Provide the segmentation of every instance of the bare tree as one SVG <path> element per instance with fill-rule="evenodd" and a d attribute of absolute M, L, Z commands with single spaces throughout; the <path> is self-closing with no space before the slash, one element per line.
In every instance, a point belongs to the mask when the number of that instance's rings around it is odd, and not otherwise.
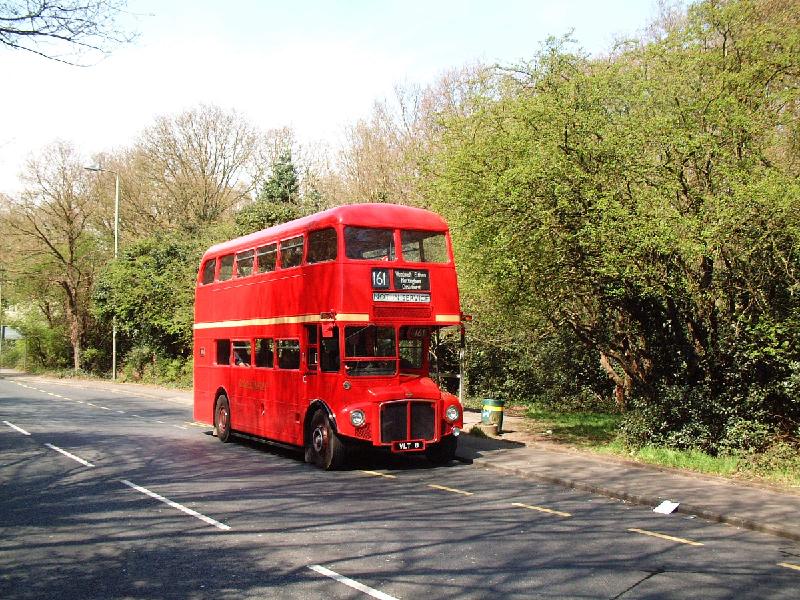
<path fill-rule="evenodd" d="M 34 53 L 46 58 L 69 64 L 85 66 L 84 58 L 91 60 L 107 55 L 114 46 L 131 41 L 136 36 L 117 25 L 117 20 L 126 4 L 125 0 L 4 0 L 0 5 L 0 43 L 9 47 Z"/>
<path fill-rule="evenodd" d="M 484 65 L 475 64 L 445 73 L 431 86 L 424 88 L 411 85 L 396 86 L 394 99 L 376 103 L 369 118 L 360 120 L 348 128 L 346 142 L 338 157 L 338 177 L 330 177 L 323 181 L 326 196 L 333 197 L 338 201 L 383 202 L 424 205 L 426 201 L 421 186 L 426 158 L 441 132 L 440 120 L 444 114 L 460 114 L 470 110 L 466 103 L 469 91 L 484 84 L 488 71 Z"/>
<path fill-rule="evenodd" d="M 144 132 L 135 148 L 135 167 L 147 188 L 140 198 L 147 203 L 140 208 L 146 211 L 154 222 L 168 228 L 182 227 L 190 229 L 220 220 L 249 195 L 253 183 L 246 176 L 256 148 L 256 135 L 252 126 L 235 112 L 226 112 L 216 106 L 202 106 L 175 116 L 164 116 L 157 119 L 155 124 Z"/>

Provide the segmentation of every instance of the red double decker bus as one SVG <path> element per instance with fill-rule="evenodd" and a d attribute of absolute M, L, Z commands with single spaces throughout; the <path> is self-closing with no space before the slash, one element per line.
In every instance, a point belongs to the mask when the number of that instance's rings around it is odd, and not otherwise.
<path fill-rule="evenodd" d="M 328 470 L 344 464 L 349 446 L 383 447 L 395 452 L 423 452 L 436 463 L 453 459 L 462 422 L 463 409 L 455 395 L 442 391 L 431 378 L 430 340 L 442 327 L 461 326 L 459 295 L 448 226 L 438 215 L 422 209 L 386 204 L 362 204 L 338 207 L 214 246 L 203 255 L 197 280 L 194 331 L 194 418 L 213 425 L 220 441 L 227 442 L 233 431 L 304 448 L 306 460 Z"/>

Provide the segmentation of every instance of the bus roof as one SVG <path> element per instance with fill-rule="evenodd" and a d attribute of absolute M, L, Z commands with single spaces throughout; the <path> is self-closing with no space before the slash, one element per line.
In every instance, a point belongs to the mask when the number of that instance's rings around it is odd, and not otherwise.
<path fill-rule="evenodd" d="M 401 227 L 411 229 L 442 231 L 447 230 L 447 224 L 439 215 L 428 210 L 401 205 L 381 203 L 365 203 L 339 206 L 215 245 L 207 250 L 204 256 L 224 254 L 251 247 L 263 242 L 283 239 L 307 230 L 338 224 L 343 224 L 368 227 Z"/>

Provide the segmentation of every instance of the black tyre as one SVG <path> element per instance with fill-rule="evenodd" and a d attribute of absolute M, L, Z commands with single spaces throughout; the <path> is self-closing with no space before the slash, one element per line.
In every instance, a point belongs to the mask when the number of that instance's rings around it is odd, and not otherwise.
<path fill-rule="evenodd" d="M 226 395 L 223 394 L 218 397 L 215 405 L 214 418 L 214 428 L 219 440 L 224 443 L 229 441 L 231 436 L 231 425 L 229 401 Z"/>
<path fill-rule="evenodd" d="M 450 435 L 441 439 L 439 443 L 429 446 L 426 450 L 426 456 L 429 461 L 435 464 L 441 465 L 449 463 L 455 458 L 455 454 L 457 447 L 457 437 Z"/>
<path fill-rule="evenodd" d="M 347 450 L 345 445 L 336 433 L 327 414 L 322 410 L 318 410 L 312 417 L 306 442 L 305 455 L 305 461 L 326 470 L 334 470 L 343 466 L 346 461 Z"/>

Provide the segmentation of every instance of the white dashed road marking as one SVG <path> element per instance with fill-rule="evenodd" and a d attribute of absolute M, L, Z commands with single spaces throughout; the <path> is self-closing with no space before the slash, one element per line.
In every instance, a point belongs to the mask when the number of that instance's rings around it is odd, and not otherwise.
<path fill-rule="evenodd" d="M 49 448 L 56 451 L 69 458 L 85 466 L 90 467 L 94 467 L 95 465 L 77 456 L 54 445 L 47 443 L 43 444 Z"/>
<path fill-rule="evenodd" d="M 127 480 L 120 480 L 123 484 L 139 492 L 162 502 L 187 514 L 199 519 L 224 531 L 231 530 L 230 526 L 215 520 L 200 513 L 162 496 L 143 487 L 137 485 Z"/>
<path fill-rule="evenodd" d="M 398 600 L 394 597 L 369 587 L 354 580 L 343 576 L 335 572 L 320 565 L 310 565 L 308 568 L 318 573 L 335 580 L 341 583 L 375 598 L 382 600 Z"/>
<path fill-rule="evenodd" d="M 3 421 L 4 424 L 20 433 L 24 435 L 30 436 L 31 434 L 25 430 L 7 421 Z"/>

